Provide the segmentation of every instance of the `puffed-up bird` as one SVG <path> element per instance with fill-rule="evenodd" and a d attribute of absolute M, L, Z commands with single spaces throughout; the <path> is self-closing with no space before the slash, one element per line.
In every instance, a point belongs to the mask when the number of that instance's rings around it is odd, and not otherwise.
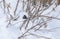
<path fill-rule="evenodd" d="M 27 19 L 27 16 L 25 15 L 24 14 L 23 19 Z"/>

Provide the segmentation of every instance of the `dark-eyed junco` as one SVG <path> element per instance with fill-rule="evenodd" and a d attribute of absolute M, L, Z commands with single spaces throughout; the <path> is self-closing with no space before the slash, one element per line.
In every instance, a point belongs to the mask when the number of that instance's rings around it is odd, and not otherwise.
<path fill-rule="evenodd" d="M 25 15 L 24 14 L 23 19 L 27 19 L 27 16 Z"/>

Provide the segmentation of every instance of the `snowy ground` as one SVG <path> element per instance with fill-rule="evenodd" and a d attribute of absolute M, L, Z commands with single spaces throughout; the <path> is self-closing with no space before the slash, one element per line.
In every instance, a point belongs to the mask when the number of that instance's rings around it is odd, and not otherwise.
<path fill-rule="evenodd" d="M 0 6 L 0 39 L 17 39 L 20 35 L 20 33 L 21 35 L 20 30 L 18 25 L 22 25 L 20 23 L 15 25 L 16 26 L 12 26 L 12 25 L 7 28 L 8 27 L 6 27 L 8 23 L 6 17 L 7 17 L 6 14 L 5 15 L 3 11 Z M 40 32 L 36 31 L 39 32 L 34 34 L 36 34 L 43 33 L 40 35 L 48 36 L 46 37 L 51 37 L 51 39 L 60 39 L 60 20 L 52 20 L 52 22 L 49 22 L 48 25 L 48 29 L 51 29 L 51 32 L 43 30 L 40 30 L 43 32 Z M 19 19 L 21 22 L 24 21 L 22 18 L 24 14 L 27 15 L 25 12 L 23 12 L 21 8 L 22 6 L 22 3 L 20 2 L 21 7 L 20 5 L 19 7 L 20 9 L 18 9 L 17 14 L 19 11 L 20 10 L 21 10 L 20 14 L 18 15 L 20 15 L 20 19 Z M 13 12 L 12 11 L 14 10 L 16 3 L 17 0 L 16 1 L 14 0 L 9 0 L 11 1 L 7 0 L 6 1 L 8 4 L 10 1 L 12 9 L 11 11 L 11 15 Z M 52 14 L 56 16 L 57 13 L 58 14 L 59 12 L 60 14 L 60 6 L 59 6 L 57 7 L 56 7 L 55 11 L 51 12 Z M 30 36 L 29 35 L 28 39 L 37 39 L 37 38 Z M 44 12 L 45 14 L 47 11 L 51 11 L 49 10 L 53 7 L 49 7 L 51 8 Z M 57 29 L 53 29 L 52 31 L 52 28 L 55 28 L 58 27 Z M 13 24 L 16 23 L 14 20 Z M 24 31 L 23 29 L 22 33 Z M 13 6 L 13 7 L 12 8 L 12 6 Z M 59 17 L 60 19 L 60 16 Z M 33 31 L 33 33 L 34 33 L 34 32 Z M 56 14 L 55 14 L 55 13 L 56 13 Z"/>

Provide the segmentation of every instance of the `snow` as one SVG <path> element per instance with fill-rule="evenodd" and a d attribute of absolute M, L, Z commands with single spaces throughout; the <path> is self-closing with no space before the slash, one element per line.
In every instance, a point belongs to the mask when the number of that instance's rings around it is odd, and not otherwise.
<path fill-rule="evenodd" d="M 20 17 L 17 21 L 13 21 L 12 24 L 15 24 L 14 26 L 13 25 L 11 25 L 8 28 L 6 27 L 8 25 L 7 18 L 6 14 L 4 14 L 3 9 L 0 8 L 0 39 L 17 39 L 22 33 L 26 31 L 24 30 L 21 31 L 20 28 L 19 28 L 20 26 L 19 25 L 21 25 L 21 24 L 24 21 L 24 19 L 22 19 L 23 15 L 27 15 L 28 16 L 26 12 L 22 11 L 22 4 L 20 0 L 20 4 L 19 4 L 20 6 L 19 6 L 20 9 L 17 10 L 17 13 L 20 13 L 18 14 Z M 39 35 L 39 33 L 41 33 L 41 35 L 47 36 L 47 37 L 51 37 L 51 39 L 60 39 L 60 28 L 55 29 L 51 30 L 51 32 L 48 32 L 47 30 L 41 30 L 41 32 L 37 31 L 37 33 L 34 32 L 32 32 Z M 48 30 L 53 28 L 60 27 L 60 20 L 56 20 L 55 19 L 48 23 L 48 28 L 47 28 Z M 6 0 L 7 3 L 9 3 L 10 2 L 11 3 L 12 10 L 11 10 L 11 15 L 13 12 L 12 12 L 14 9 L 16 4 L 16 2 L 17 0 L 10 0 L 10 1 L 9 0 Z M 55 11 L 53 11 L 51 12 L 53 15 L 56 16 L 56 14 L 60 13 L 60 6 L 56 7 Z M 27 36 L 27 38 L 26 39 L 28 38 L 28 39 L 38 39 L 36 37 L 32 37 L 32 36 Z M 52 9 L 53 6 L 48 9 L 48 13 Z M 47 12 L 46 10 L 43 14 Z M 17 23 L 18 22 L 20 21 L 20 23 Z M 33 25 L 30 23 L 30 25 Z M 19 10 L 21 10 L 21 12 Z M 16 22 L 17 24 L 15 24 Z M 57 13 L 55 14 L 55 13 Z M 21 4 L 21 5 L 20 5 Z M 42 39 L 43 39 L 43 38 Z"/>

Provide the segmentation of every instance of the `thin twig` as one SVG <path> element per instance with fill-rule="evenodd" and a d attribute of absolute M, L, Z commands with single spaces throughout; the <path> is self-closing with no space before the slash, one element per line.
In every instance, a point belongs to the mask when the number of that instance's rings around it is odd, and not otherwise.
<path fill-rule="evenodd" d="M 16 6 L 15 10 L 14 11 L 14 15 L 16 15 L 16 10 L 17 12 L 19 1 L 21 0 L 18 0 Z"/>
<path fill-rule="evenodd" d="M 3 0 L 4 12 L 5 15 L 5 0 Z"/>
<path fill-rule="evenodd" d="M 38 38 L 42 38 L 51 39 L 51 38 L 44 36 L 42 36 L 29 32 L 29 34 L 34 36 Z"/>

